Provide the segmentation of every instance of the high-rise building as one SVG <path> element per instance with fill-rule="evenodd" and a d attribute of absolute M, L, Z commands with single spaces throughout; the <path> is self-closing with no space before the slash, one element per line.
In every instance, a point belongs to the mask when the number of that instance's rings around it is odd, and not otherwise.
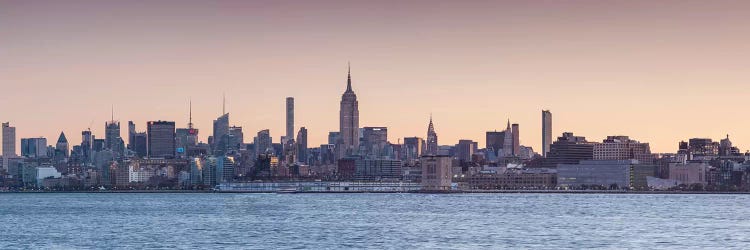
<path fill-rule="evenodd" d="M 216 176 L 217 178 L 216 183 L 226 183 L 230 182 L 234 179 L 235 159 L 229 156 L 223 156 L 217 158 L 217 162 L 216 167 L 217 167 Z"/>
<path fill-rule="evenodd" d="M 329 132 L 328 137 L 328 144 L 333 144 L 335 145 L 339 140 L 340 136 L 340 132 L 336 131 L 334 132 Z"/>
<path fill-rule="evenodd" d="M 301 127 L 298 132 L 296 141 L 297 147 L 297 162 L 308 163 L 308 148 L 307 141 L 308 141 L 307 137 L 308 132 L 306 128 L 305 127 Z"/>
<path fill-rule="evenodd" d="M 550 146 L 552 143 L 552 115 L 550 111 L 548 110 L 543 110 L 542 113 L 542 155 L 547 158 L 547 154 L 550 150 Z"/>
<path fill-rule="evenodd" d="M 513 148 L 512 155 L 517 157 L 521 155 L 520 134 L 519 128 L 519 124 L 512 124 L 512 144 Z"/>
<path fill-rule="evenodd" d="M 111 120 L 112 121 L 105 122 L 105 145 L 107 149 L 113 149 L 118 146 L 117 145 L 118 137 L 119 139 L 121 135 L 120 132 L 120 123 L 119 121 Z"/>
<path fill-rule="evenodd" d="M 149 121 L 147 124 L 147 131 L 148 141 L 147 145 L 149 157 L 161 157 L 170 158 L 175 156 L 176 150 L 176 144 L 175 139 L 176 135 L 175 130 L 175 122 L 171 121 Z"/>
<path fill-rule="evenodd" d="M 67 158 L 68 157 L 70 152 L 69 149 L 69 144 L 64 132 L 61 132 L 61 133 L 57 141 L 55 146 L 56 152 Z"/>
<path fill-rule="evenodd" d="M 11 157 L 16 156 L 16 128 L 9 125 L 9 121 L 2 124 L 2 147 L 3 145 L 2 152 L 3 157 Z"/>
<path fill-rule="evenodd" d="M 134 138 L 136 131 L 136 127 L 134 122 L 132 121 L 128 121 L 128 137 L 127 148 L 131 150 L 133 150 L 134 142 Z"/>
<path fill-rule="evenodd" d="M 499 156 L 498 154 L 500 153 L 503 148 L 504 141 L 505 139 L 505 135 L 506 131 L 487 131 L 486 134 L 486 148 L 492 150 L 492 152 L 495 156 Z"/>
<path fill-rule="evenodd" d="M 419 137 L 406 137 L 404 139 L 402 159 L 406 161 L 415 160 L 421 156 L 424 149 L 424 140 Z"/>
<path fill-rule="evenodd" d="M 199 130 L 194 127 L 192 121 L 192 103 L 193 102 L 189 101 L 189 117 L 188 121 L 187 128 L 176 128 L 176 147 L 177 152 L 181 157 L 188 156 L 187 152 L 191 149 L 196 147 L 198 143 L 198 136 Z"/>
<path fill-rule="evenodd" d="M 146 132 L 139 132 L 134 134 L 134 142 L 133 149 L 132 149 L 138 157 L 144 157 L 148 156 L 148 137 Z"/>
<path fill-rule="evenodd" d="M 457 157 L 460 161 L 465 162 L 471 162 L 472 158 L 471 158 L 474 152 L 475 144 L 472 140 L 462 139 L 463 140 L 459 140 L 458 144 L 456 146 L 457 153 Z"/>
<path fill-rule="evenodd" d="M 258 132 L 256 137 L 255 138 L 254 144 L 256 149 L 256 155 L 269 154 L 267 153 L 273 154 L 274 150 L 272 140 L 270 133 L 270 130 L 266 129 Z"/>
<path fill-rule="evenodd" d="M 21 138 L 21 155 L 25 157 L 32 158 L 45 158 L 47 155 L 47 139 L 42 137 L 37 138 Z"/>
<path fill-rule="evenodd" d="M 384 154 L 383 151 L 387 144 L 387 134 L 388 130 L 387 127 L 364 127 L 362 131 L 363 136 L 362 141 L 364 148 L 364 154 L 370 157 L 378 157 Z"/>
<path fill-rule="evenodd" d="M 342 96 L 340 104 L 340 149 L 340 157 L 357 154 L 359 147 L 359 114 L 357 97 L 353 90 L 352 91 L 350 69 L 347 76 L 347 86 L 346 90 Z"/>
<path fill-rule="evenodd" d="M 286 132 L 285 137 L 286 135 L 286 140 L 289 140 L 294 138 L 294 98 L 292 97 L 287 97 L 286 100 Z"/>
<path fill-rule="evenodd" d="M 509 119 L 507 125 L 504 135 L 503 146 L 503 152 L 502 156 L 505 157 L 509 157 L 513 155 L 513 147 L 514 149 L 513 141 L 513 137 L 514 137 L 511 125 Z"/>
<path fill-rule="evenodd" d="M 426 145 L 424 155 L 437 155 L 438 153 L 438 137 L 435 131 L 433 123 L 432 116 L 430 116 L 430 121 L 429 121 L 427 134 Z"/>
<path fill-rule="evenodd" d="M 213 121 L 213 145 L 212 145 L 214 152 L 225 152 L 227 145 L 227 141 L 229 134 L 229 113 L 225 113 Z"/>
<path fill-rule="evenodd" d="M 241 126 L 230 126 L 229 132 L 229 136 L 227 142 L 227 148 L 233 150 L 237 150 L 241 149 L 241 148 L 244 143 L 244 134 Z"/>

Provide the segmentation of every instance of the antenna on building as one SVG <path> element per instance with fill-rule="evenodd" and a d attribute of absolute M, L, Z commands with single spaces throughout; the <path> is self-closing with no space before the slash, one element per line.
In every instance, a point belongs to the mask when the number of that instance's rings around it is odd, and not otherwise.
<path fill-rule="evenodd" d="M 225 93 L 223 93 L 223 98 L 222 111 L 222 115 L 226 114 L 225 110 L 225 106 L 226 102 Z"/>
<path fill-rule="evenodd" d="M 111 120 L 109 121 L 114 121 L 114 117 L 113 119 L 114 115 L 113 116 L 114 112 L 114 106 L 112 103 L 111 108 Z"/>
<path fill-rule="evenodd" d="M 188 128 L 191 129 L 193 128 L 192 117 L 192 102 L 190 97 L 189 99 L 189 119 Z"/>

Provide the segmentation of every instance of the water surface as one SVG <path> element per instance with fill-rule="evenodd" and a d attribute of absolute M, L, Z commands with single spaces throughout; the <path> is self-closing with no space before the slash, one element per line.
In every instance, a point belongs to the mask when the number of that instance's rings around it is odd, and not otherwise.
<path fill-rule="evenodd" d="M 698 248 L 729 248 L 750 249 L 750 195 L 661 194 L 456 194 L 444 195 L 422 194 L 228 194 L 206 193 L 181 194 L 65 193 L 0 193 L 0 249 L 19 248 L 76 248 L 134 248 L 233 249 L 306 248 L 319 249 L 342 248 L 408 249 L 417 248 L 482 248 L 554 248 Z"/>

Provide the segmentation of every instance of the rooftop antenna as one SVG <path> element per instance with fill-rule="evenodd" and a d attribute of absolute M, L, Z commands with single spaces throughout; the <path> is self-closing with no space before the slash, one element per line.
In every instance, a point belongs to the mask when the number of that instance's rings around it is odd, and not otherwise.
<path fill-rule="evenodd" d="M 222 115 L 227 113 L 225 111 L 225 106 L 226 102 L 225 93 L 223 93 L 223 98 L 222 111 Z"/>
<path fill-rule="evenodd" d="M 114 111 L 114 106 L 112 103 L 111 108 L 111 121 L 114 121 L 113 115 Z"/>
<path fill-rule="evenodd" d="M 190 97 L 189 99 L 189 119 L 188 128 L 191 129 L 193 128 L 192 117 L 192 102 Z"/>

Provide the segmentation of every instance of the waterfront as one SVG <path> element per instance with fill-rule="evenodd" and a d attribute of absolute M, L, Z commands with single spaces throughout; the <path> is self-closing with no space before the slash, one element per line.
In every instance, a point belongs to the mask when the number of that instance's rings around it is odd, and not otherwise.
<path fill-rule="evenodd" d="M 161 194 L 89 193 L 0 193 L 0 219 L 1 249 L 26 248 L 228 248 L 313 248 L 566 248 L 747 248 L 750 244 L 750 224 L 747 220 L 749 195 L 715 194 L 637 194 L 627 195 L 605 194 L 292 194 L 165 193 Z"/>

